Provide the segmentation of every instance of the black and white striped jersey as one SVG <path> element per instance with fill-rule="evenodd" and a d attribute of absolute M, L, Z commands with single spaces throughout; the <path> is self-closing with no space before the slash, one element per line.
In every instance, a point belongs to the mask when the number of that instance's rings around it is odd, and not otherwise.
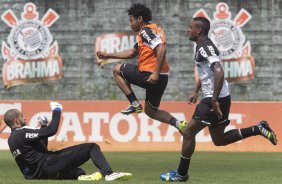
<path fill-rule="evenodd" d="M 204 97 L 211 97 L 213 96 L 214 88 L 214 72 L 210 69 L 211 65 L 215 62 L 220 62 L 221 66 L 224 67 L 220 58 L 220 54 L 217 48 L 209 38 L 207 38 L 200 43 L 196 46 L 195 55 L 195 61 L 199 78 L 201 81 L 201 86 L 203 93 Z M 221 91 L 219 95 L 219 98 L 225 97 L 229 95 L 228 84 L 228 82 L 224 79 L 223 85 Z"/>

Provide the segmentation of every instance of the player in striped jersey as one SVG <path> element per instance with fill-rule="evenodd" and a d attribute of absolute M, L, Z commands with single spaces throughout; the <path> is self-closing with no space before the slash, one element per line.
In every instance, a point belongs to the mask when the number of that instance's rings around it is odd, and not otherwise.
<path fill-rule="evenodd" d="M 192 94 L 189 98 L 189 103 L 196 103 L 199 90 L 202 89 L 203 95 L 204 97 L 197 106 L 191 120 L 184 131 L 183 136 L 184 137 L 183 142 L 180 162 L 177 170 L 161 174 L 161 179 L 164 181 L 178 182 L 177 181 L 188 181 L 188 171 L 192 154 L 193 154 L 195 147 L 195 137 L 197 133 L 207 126 L 208 126 L 212 140 L 216 146 L 224 146 L 252 136 L 261 135 L 270 141 L 274 146 L 278 143 L 275 135 L 266 121 L 261 121 L 256 125 L 246 128 L 236 129 L 225 131 L 226 126 L 230 123 L 228 117 L 231 104 L 231 99 L 228 88 L 228 83 L 225 79 L 219 52 L 217 48 L 208 37 L 208 33 L 210 28 L 210 23 L 208 19 L 201 17 L 197 17 L 192 20 L 188 30 L 189 39 L 197 44 L 195 52 L 195 62 L 199 78 Z"/>

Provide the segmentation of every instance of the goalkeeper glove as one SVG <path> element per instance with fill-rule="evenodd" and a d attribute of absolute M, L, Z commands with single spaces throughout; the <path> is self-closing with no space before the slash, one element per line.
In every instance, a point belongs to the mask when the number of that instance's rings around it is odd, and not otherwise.
<path fill-rule="evenodd" d="M 60 103 L 51 101 L 50 103 L 50 107 L 52 111 L 57 110 L 55 111 L 60 111 L 61 113 L 62 109 L 62 105 Z"/>

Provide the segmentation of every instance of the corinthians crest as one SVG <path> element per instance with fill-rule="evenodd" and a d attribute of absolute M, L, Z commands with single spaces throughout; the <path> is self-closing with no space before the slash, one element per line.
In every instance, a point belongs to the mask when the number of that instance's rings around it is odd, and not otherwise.
<path fill-rule="evenodd" d="M 58 45 L 56 40 L 55 42 L 48 28 L 59 18 L 58 14 L 53 10 L 49 9 L 40 21 L 36 7 L 33 3 L 28 3 L 24 6 L 20 21 L 18 19 L 11 9 L 8 10 L 3 14 L 1 18 L 8 26 L 12 28 L 7 40 L 8 44 L 4 41 L 2 43 L 2 55 L 6 62 L 3 66 L 2 74 L 5 87 L 8 88 L 15 85 L 32 82 L 39 82 L 59 79 L 62 75 L 62 62 L 60 57 L 58 54 Z"/>
<path fill-rule="evenodd" d="M 253 57 L 251 54 L 251 46 L 250 42 L 246 40 L 241 28 L 251 19 L 251 16 L 246 10 L 242 9 L 238 12 L 234 19 L 232 21 L 228 5 L 225 3 L 217 3 L 216 10 L 213 15 L 213 20 L 209 17 L 205 10 L 201 9 L 197 11 L 194 15 L 194 17 L 204 17 L 210 20 L 211 24 L 209 35 L 209 38 L 212 40 L 219 50 L 224 64 L 225 73 L 227 80 L 232 82 L 244 80 L 250 80 L 254 78 L 254 72 L 255 62 Z"/>

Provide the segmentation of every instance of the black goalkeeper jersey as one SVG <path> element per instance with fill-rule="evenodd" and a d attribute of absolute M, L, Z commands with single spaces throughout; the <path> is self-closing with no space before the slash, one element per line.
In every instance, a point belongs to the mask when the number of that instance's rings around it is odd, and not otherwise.
<path fill-rule="evenodd" d="M 52 119 L 49 126 L 39 128 L 35 128 L 26 126 L 21 128 L 16 128 L 12 129 L 8 142 L 10 150 L 20 169 L 26 179 L 31 179 L 36 178 L 39 174 L 40 168 L 44 160 L 50 152 L 48 152 L 47 145 L 47 141 L 48 137 L 53 136 L 57 132 L 60 120 L 60 116 L 61 112 L 56 110 L 53 111 Z"/>

